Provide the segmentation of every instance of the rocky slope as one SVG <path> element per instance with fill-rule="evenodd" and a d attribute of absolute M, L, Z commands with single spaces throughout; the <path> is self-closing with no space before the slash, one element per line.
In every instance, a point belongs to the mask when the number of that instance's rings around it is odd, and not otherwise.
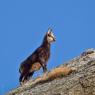
<path fill-rule="evenodd" d="M 88 49 L 79 56 L 68 62 L 56 68 L 50 72 L 49 72 L 45 74 L 41 77 L 38 78 L 34 80 L 31 80 L 24 85 L 13 90 L 8 93 L 7 95 L 95 95 L 95 50 L 93 49 Z"/>

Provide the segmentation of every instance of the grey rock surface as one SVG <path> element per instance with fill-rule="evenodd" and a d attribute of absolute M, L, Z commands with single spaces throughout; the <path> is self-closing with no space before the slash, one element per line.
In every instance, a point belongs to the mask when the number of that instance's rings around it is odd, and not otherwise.
<path fill-rule="evenodd" d="M 75 68 L 76 70 L 69 75 L 65 76 L 64 76 L 61 78 L 57 78 L 51 81 L 49 81 L 42 83 L 36 84 L 34 87 L 32 83 L 31 85 L 31 81 L 27 83 L 28 84 L 22 87 L 19 87 L 9 92 L 7 95 L 95 95 L 95 50 L 93 49 L 88 49 L 79 56 L 64 64 L 59 67 L 63 67 L 66 66 L 71 68 Z"/>

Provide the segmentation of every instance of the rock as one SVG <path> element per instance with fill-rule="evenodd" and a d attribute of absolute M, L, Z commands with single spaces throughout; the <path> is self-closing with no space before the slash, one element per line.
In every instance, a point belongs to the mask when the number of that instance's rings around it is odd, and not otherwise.
<path fill-rule="evenodd" d="M 31 80 L 22 86 L 19 87 L 13 90 L 6 94 L 9 95 L 95 95 L 95 50 L 93 49 L 88 49 L 79 56 L 64 64 L 43 75 L 34 80 Z"/>

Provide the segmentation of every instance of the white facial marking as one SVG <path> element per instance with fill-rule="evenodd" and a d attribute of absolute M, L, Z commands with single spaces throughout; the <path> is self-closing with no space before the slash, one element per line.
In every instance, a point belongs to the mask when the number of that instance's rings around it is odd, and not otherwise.
<path fill-rule="evenodd" d="M 54 42 L 55 37 L 53 33 L 50 31 L 48 31 L 48 32 L 47 36 L 48 34 L 47 39 L 49 43 Z"/>
<path fill-rule="evenodd" d="M 55 38 L 53 33 L 51 31 L 51 34 L 50 34 L 52 38 Z"/>

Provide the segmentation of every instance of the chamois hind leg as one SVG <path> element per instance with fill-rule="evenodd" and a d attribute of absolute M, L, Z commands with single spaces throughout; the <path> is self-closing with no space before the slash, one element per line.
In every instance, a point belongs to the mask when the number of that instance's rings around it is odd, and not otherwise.
<path fill-rule="evenodd" d="M 34 71 L 30 73 L 29 72 L 21 74 L 21 75 L 19 80 L 21 84 L 24 83 L 26 83 L 34 73 Z"/>
<path fill-rule="evenodd" d="M 34 71 L 32 72 L 30 72 L 27 77 L 27 80 L 30 80 L 30 77 L 32 77 L 34 73 Z"/>
<path fill-rule="evenodd" d="M 22 73 L 20 76 L 19 80 L 20 84 L 22 84 L 26 82 L 27 80 L 28 73 Z"/>
<path fill-rule="evenodd" d="M 20 84 L 24 83 L 23 82 L 24 74 L 21 74 L 19 80 Z"/>
<path fill-rule="evenodd" d="M 25 80 L 25 73 L 22 73 L 20 76 L 19 80 L 20 84 L 23 84 Z"/>

